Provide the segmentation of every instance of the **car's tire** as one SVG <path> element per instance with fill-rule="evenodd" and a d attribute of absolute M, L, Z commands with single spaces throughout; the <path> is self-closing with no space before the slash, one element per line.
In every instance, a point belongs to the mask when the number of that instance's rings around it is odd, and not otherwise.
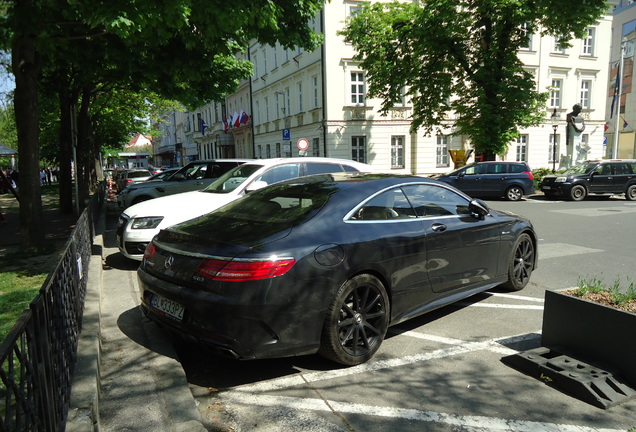
<path fill-rule="evenodd" d="M 534 268 L 535 260 L 535 246 L 529 234 L 523 233 L 516 239 L 508 264 L 508 280 L 503 287 L 512 291 L 518 291 L 523 289 L 528 283 Z"/>
<path fill-rule="evenodd" d="M 625 193 L 625 196 L 626 200 L 632 201 L 636 200 L 636 185 L 629 185 Z"/>
<path fill-rule="evenodd" d="M 142 195 L 137 197 L 132 201 L 131 206 L 148 200 L 152 199 L 151 197 Z"/>
<path fill-rule="evenodd" d="M 327 312 L 323 325 L 321 343 L 319 354 L 328 359 L 341 364 L 351 366 L 363 363 L 370 359 L 379 348 L 385 336 L 389 321 L 389 302 L 386 290 L 381 282 L 374 276 L 367 274 L 362 274 L 354 277 L 343 284 L 336 294 Z"/>
<path fill-rule="evenodd" d="M 581 201 L 585 199 L 587 195 L 587 191 L 585 187 L 581 185 L 575 185 L 571 188 L 569 196 L 572 201 Z"/>
<path fill-rule="evenodd" d="M 510 201 L 518 201 L 522 199 L 524 195 L 524 193 L 523 189 L 519 186 L 514 185 L 508 188 L 505 193 L 505 198 Z"/>

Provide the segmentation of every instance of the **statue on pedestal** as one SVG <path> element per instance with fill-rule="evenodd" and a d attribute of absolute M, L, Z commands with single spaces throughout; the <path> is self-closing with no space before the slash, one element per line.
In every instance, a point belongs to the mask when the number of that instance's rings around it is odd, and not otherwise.
<path fill-rule="evenodd" d="M 581 114 L 581 104 L 575 104 L 572 109 L 572 112 L 568 113 L 566 117 L 567 128 L 566 129 L 566 134 L 567 160 L 565 164 L 566 166 L 570 166 L 574 155 L 574 148 L 577 152 L 576 160 L 580 160 L 582 156 L 585 158 L 589 149 L 586 143 L 582 145 L 581 135 L 585 128 L 585 124 L 583 116 Z"/>

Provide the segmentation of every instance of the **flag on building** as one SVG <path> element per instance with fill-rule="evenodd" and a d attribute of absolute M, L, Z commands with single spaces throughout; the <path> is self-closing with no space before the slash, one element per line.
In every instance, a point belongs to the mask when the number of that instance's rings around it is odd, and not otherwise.
<path fill-rule="evenodd" d="M 229 128 L 229 122 L 227 118 L 226 118 L 222 120 L 223 126 L 223 130 L 226 134 L 228 132 Z"/>
<path fill-rule="evenodd" d="M 205 135 L 205 131 L 207 127 L 207 125 L 203 119 L 200 119 L 200 127 L 202 135 Z"/>
<path fill-rule="evenodd" d="M 619 68 L 616 75 L 616 79 L 614 87 L 614 91 L 611 105 L 610 116 L 610 120 L 613 116 L 616 102 L 619 97 L 620 73 L 620 66 Z M 620 102 L 619 100 L 619 104 L 620 106 Z"/>
<path fill-rule="evenodd" d="M 240 119 L 238 113 L 235 111 L 232 117 L 232 125 L 235 127 L 239 127 L 240 125 Z"/>
<path fill-rule="evenodd" d="M 627 121 L 623 118 L 625 117 L 621 118 L 623 119 L 623 129 L 624 129 L 629 126 Z"/>
<path fill-rule="evenodd" d="M 606 132 L 609 128 L 608 124 L 606 123 L 605 122 L 604 128 L 604 132 Z"/>
<path fill-rule="evenodd" d="M 241 111 L 240 122 L 242 124 L 246 124 L 248 122 L 249 118 L 249 116 L 243 111 Z"/>

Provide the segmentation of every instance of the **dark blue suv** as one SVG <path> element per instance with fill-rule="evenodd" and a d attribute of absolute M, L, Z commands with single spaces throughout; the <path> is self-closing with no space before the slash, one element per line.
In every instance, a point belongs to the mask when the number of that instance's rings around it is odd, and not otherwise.
<path fill-rule="evenodd" d="M 433 176 L 433 178 L 447 183 L 462 191 L 470 196 L 481 197 L 503 197 L 511 201 L 517 201 L 526 196 L 534 193 L 534 177 L 530 168 L 526 162 L 519 162 L 491 161 L 489 162 L 478 162 L 461 168 L 448 174 Z"/>

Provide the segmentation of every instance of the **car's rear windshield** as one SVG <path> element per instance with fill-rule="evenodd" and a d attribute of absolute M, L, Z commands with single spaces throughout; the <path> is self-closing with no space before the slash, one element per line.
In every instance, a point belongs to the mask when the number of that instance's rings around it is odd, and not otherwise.
<path fill-rule="evenodd" d="M 218 193 L 222 194 L 231 192 L 244 182 L 249 177 L 263 166 L 259 164 L 243 164 L 225 173 L 207 187 L 203 189 L 204 192 L 213 193 Z"/>
<path fill-rule="evenodd" d="M 332 188 L 321 188 L 319 183 L 288 186 L 287 185 L 275 186 L 253 192 L 247 196 L 223 207 L 215 212 L 220 217 L 225 217 L 234 220 L 241 219 L 255 222 L 282 223 L 292 227 L 314 215 L 327 201 L 333 190 Z"/>
<path fill-rule="evenodd" d="M 135 171 L 133 172 L 129 172 L 128 174 L 128 178 L 132 178 L 149 177 L 150 175 L 151 174 L 147 171 Z"/>

